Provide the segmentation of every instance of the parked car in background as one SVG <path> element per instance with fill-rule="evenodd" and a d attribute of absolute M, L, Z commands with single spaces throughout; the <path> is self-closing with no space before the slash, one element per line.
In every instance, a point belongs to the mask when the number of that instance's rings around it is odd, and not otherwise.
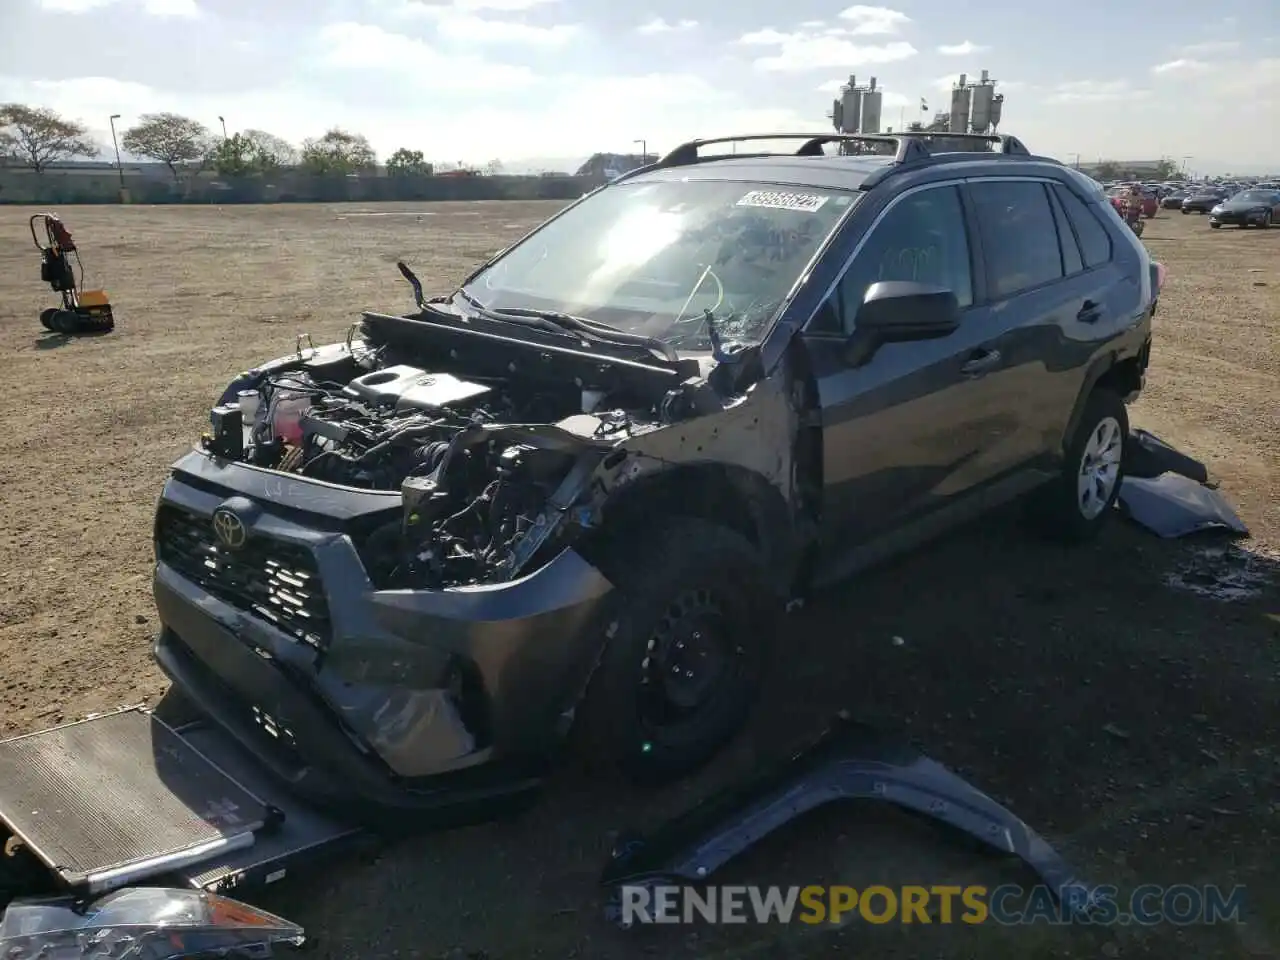
<path fill-rule="evenodd" d="M 1197 213 L 1206 214 L 1214 207 L 1227 198 L 1229 192 L 1219 187 L 1203 187 L 1190 191 L 1183 201 L 1181 208 L 1183 214 Z"/>
<path fill-rule="evenodd" d="M 1123 219 L 1130 192 L 1130 188 L 1126 186 L 1112 188 L 1108 194 L 1111 203 Z M 1141 215 L 1146 218 L 1151 218 L 1155 216 L 1159 208 L 1158 201 L 1153 193 L 1142 191 L 1142 206 Z"/>
<path fill-rule="evenodd" d="M 1280 222 L 1280 191 L 1252 189 L 1240 192 L 1224 200 L 1209 211 L 1209 225 L 1216 230 L 1225 224 L 1233 224 L 1245 228 L 1251 226 L 1268 228 L 1274 223 Z"/>
<path fill-rule="evenodd" d="M 1165 196 L 1161 202 L 1162 209 L 1181 209 L 1183 200 L 1188 196 L 1186 189 L 1177 189 Z"/>

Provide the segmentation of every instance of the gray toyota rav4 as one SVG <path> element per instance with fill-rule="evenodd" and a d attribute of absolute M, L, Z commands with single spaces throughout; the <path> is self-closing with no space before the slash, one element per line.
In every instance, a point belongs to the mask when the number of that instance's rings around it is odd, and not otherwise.
<path fill-rule="evenodd" d="M 402 316 L 366 312 L 343 343 L 304 348 L 234 379 L 212 412 L 210 433 L 171 468 L 155 517 L 155 594 L 161 625 L 154 654 L 174 684 L 165 708 L 207 714 L 302 796 L 347 813 L 448 809 L 500 797 L 537 781 L 562 742 L 639 779 L 673 778 L 702 764 L 738 730 L 754 699 L 786 601 L 1006 501 L 1024 496 L 1043 529 L 1069 542 L 1090 538 L 1113 512 L 1129 437 L 1125 403 L 1143 388 L 1162 269 L 1118 217 L 1095 182 L 1007 137 L 768 135 L 691 142 L 575 202 L 479 268 L 449 295 L 427 300 L 410 264 L 401 264 L 416 305 Z"/>

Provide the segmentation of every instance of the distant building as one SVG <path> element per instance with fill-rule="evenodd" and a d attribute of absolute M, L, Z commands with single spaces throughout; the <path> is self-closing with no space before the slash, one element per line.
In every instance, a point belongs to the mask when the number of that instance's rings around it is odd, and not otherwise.
<path fill-rule="evenodd" d="M 1106 173 L 1117 179 L 1147 179 L 1157 177 L 1168 168 L 1168 160 L 1105 160 L 1097 163 L 1081 163 L 1077 166 L 1083 173 L 1096 178 Z"/>

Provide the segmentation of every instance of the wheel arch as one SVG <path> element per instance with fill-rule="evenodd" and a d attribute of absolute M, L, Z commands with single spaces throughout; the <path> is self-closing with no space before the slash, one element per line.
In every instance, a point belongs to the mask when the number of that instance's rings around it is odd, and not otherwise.
<path fill-rule="evenodd" d="M 656 518 L 677 516 L 693 518 L 721 525 L 741 535 L 760 553 L 762 563 L 782 586 L 788 586 L 796 563 L 795 537 L 783 492 L 758 473 L 738 465 L 718 463 L 698 463 L 673 466 L 619 488 L 603 505 L 599 528 L 576 547 L 590 563 L 602 562 L 608 545 L 652 526 Z"/>
<path fill-rule="evenodd" d="M 1059 445 L 1059 452 L 1065 454 L 1078 427 L 1091 395 L 1099 388 L 1109 390 L 1117 394 L 1122 400 L 1130 397 L 1142 389 L 1143 383 L 1144 365 L 1142 356 L 1119 357 L 1113 353 L 1107 353 L 1095 359 L 1087 371 Z"/>

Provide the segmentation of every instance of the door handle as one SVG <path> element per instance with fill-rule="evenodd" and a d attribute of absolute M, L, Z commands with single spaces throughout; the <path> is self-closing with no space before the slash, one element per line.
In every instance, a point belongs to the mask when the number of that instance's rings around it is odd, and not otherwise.
<path fill-rule="evenodd" d="M 974 356 L 963 364 L 960 369 L 962 374 L 966 376 L 979 376 L 993 368 L 1001 362 L 1002 356 L 999 350 L 991 349 L 977 352 Z"/>
<path fill-rule="evenodd" d="M 1078 321 L 1086 323 L 1095 323 L 1101 316 L 1101 305 L 1090 300 L 1086 300 L 1077 314 L 1076 317 Z"/>

